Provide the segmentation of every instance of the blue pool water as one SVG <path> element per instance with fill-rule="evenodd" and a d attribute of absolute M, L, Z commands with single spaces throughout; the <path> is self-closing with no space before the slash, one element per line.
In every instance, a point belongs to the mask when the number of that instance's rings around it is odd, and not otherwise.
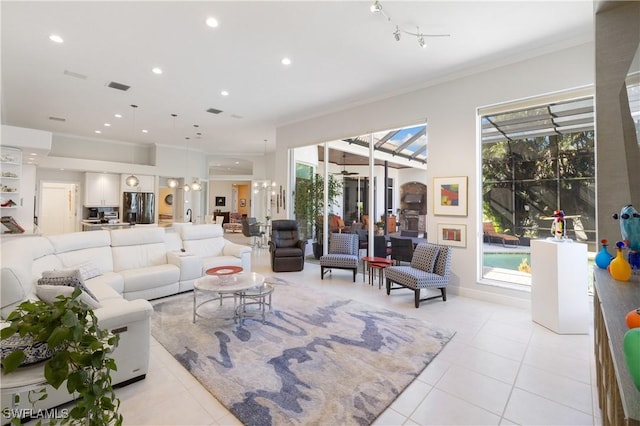
<path fill-rule="evenodd" d="M 483 253 L 483 266 L 513 270 L 517 271 L 519 266 L 525 258 L 528 264 L 531 265 L 530 253 Z"/>

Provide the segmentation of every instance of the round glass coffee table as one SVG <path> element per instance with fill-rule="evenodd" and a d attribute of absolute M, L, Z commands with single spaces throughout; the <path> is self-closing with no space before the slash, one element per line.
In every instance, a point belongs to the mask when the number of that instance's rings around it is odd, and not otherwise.
<path fill-rule="evenodd" d="M 193 324 L 196 320 L 196 317 L 209 318 L 206 316 L 198 313 L 198 309 L 204 305 L 218 300 L 222 306 L 223 297 L 234 297 L 234 319 L 237 319 L 239 315 L 238 308 L 238 299 L 244 291 L 264 284 L 264 276 L 260 274 L 252 272 L 241 272 L 230 275 L 217 276 L 208 275 L 198 279 L 194 282 L 193 301 Z M 198 302 L 197 298 L 199 292 L 209 296 L 203 300 Z"/>

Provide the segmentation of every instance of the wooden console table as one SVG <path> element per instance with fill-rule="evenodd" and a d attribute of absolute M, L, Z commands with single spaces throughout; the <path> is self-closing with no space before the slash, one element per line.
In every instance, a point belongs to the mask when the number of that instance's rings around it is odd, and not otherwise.
<path fill-rule="evenodd" d="M 627 330 L 625 319 L 626 314 L 633 309 L 640 307 L 640 293 L 637 289 L 640 285 L 637 281 L 622 282 L 614 280 L 607 271 L 595 268 L 594 273 L 594 338 L 596 369 L 599 404 L 602 412 L 602 422 L 604 426 L 614 425 L 640 426 L 640 391 L 635 387 L 625 362 L 623 350 L 623 337 Z"/>

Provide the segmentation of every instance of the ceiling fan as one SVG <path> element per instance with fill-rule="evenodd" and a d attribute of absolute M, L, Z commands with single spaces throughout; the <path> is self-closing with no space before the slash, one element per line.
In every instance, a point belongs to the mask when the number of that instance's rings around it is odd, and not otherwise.
<path fill-rule="evenodd" d="M 342 158 L 343 156 L 343 169 L 341 172 L 331 173 L 334 174 L 338 174 L 344 176 L 351 176 L 360 174 L 357 172 L 350 172 L 346 170 L 346 153 L 343 153 Z"/>

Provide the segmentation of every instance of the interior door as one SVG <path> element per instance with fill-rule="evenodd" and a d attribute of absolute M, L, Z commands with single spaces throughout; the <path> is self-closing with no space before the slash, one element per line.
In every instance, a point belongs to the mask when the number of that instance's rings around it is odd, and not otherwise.
<path fill-rule="evenodd" d="M 39 223 L 40 231 L 45 235 L 53 235 L 72 232 L 76 232 L 76 195 L 77 185 L 72 183 L 63 183 L 43 182 L 41 185 L 41 190 L 39 214 Z"/>

